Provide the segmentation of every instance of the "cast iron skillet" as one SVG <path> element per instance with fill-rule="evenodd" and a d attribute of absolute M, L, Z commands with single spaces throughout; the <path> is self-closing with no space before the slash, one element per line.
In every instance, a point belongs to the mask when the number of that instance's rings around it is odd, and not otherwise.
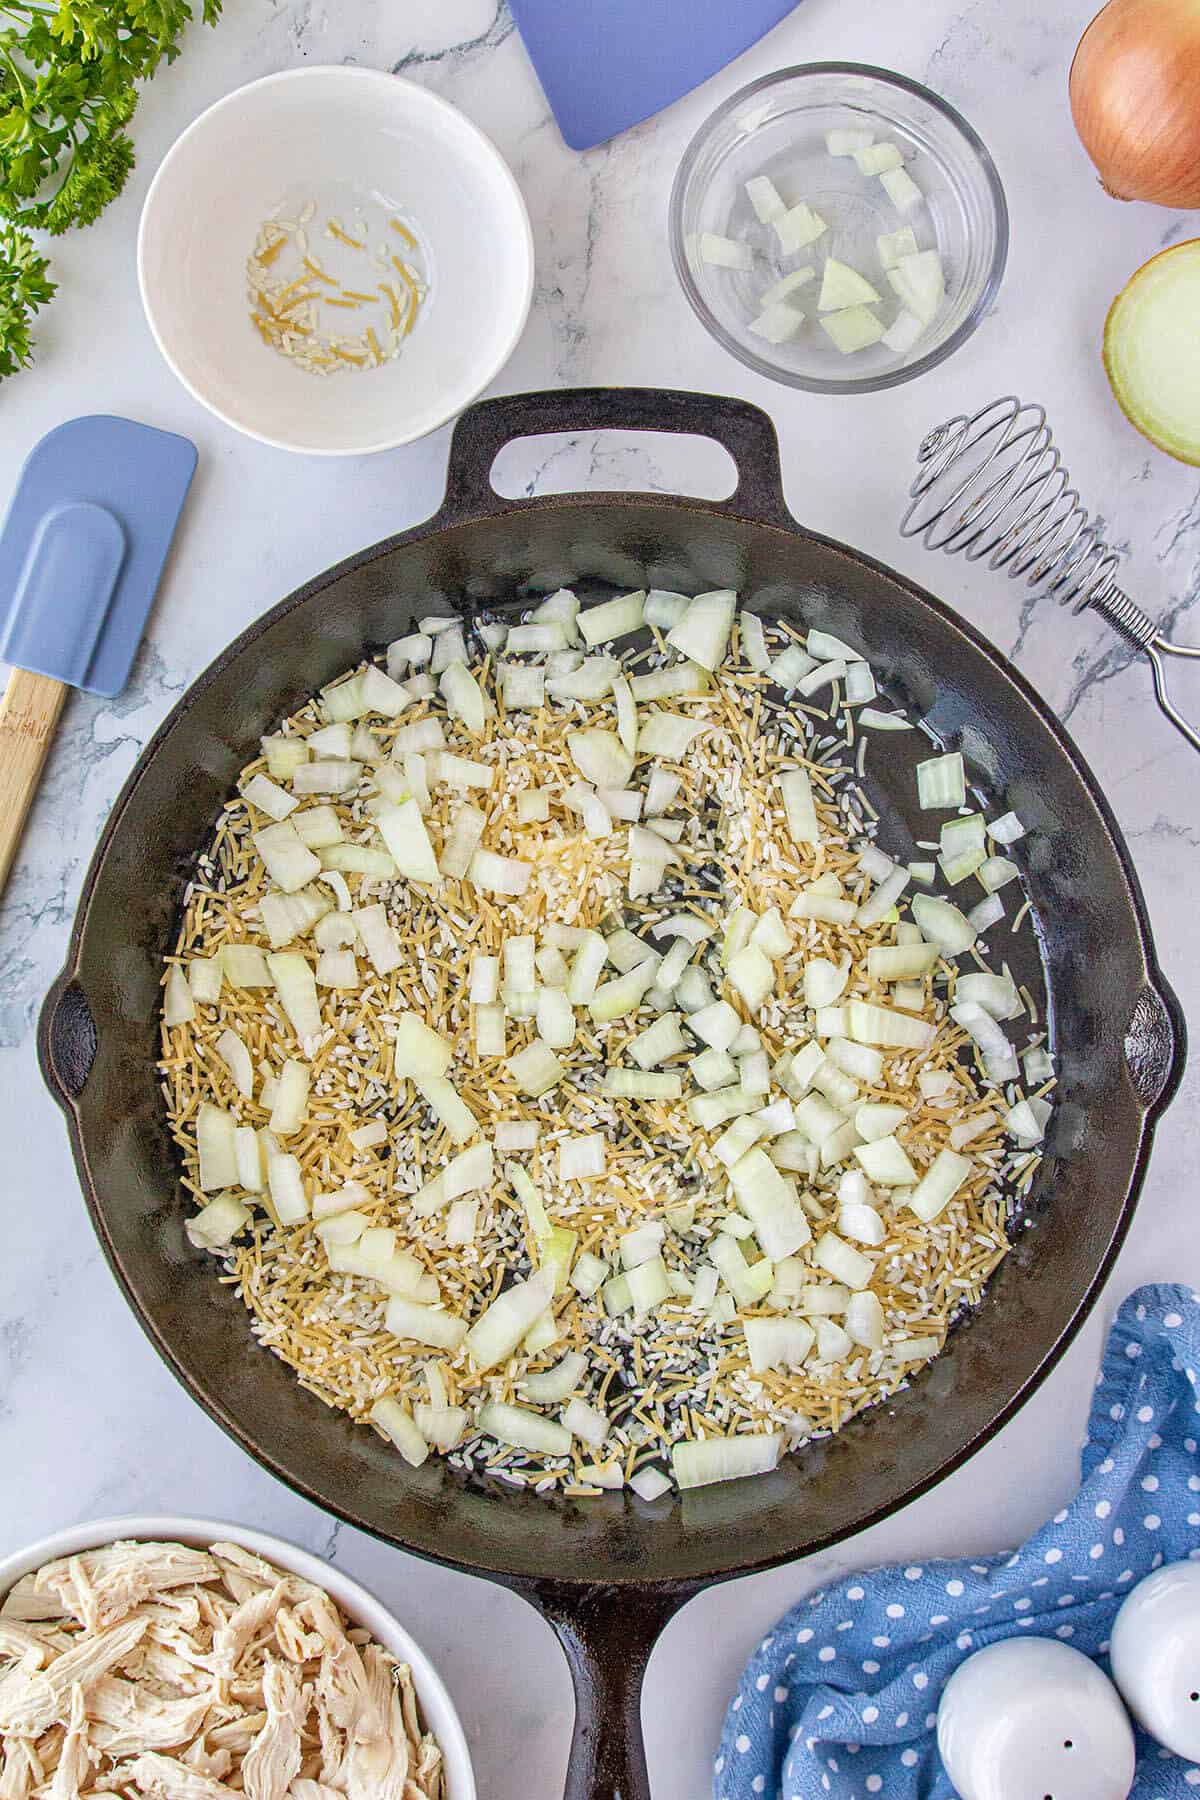
<path fill-rule="evenodd" d="M 805 1555 L 890 1514 L 958 1466 L 1009 1419 L 1061 1354 L 1098 1294 L 1128 1227 L 1156 1121 L 1182 1075 L 1185 1036 L 1177 1001 L 1158 970 L 1136 877 L 1109 810 L 1066 733 L 1019 674 L 951 610 L 882 565 L 797 526 L 784 505 L 775 431 L 765 414 L 742 402 L 685 393 L 588 390 L 507 397 L 471 408 L 453 434 L 445 505 L 429 523 L 366 551 L 305 587 L 254 624 L 194 684 L 149 743 L 114 808 L 84 885 L 66 964 L 43 1008 L 38 1045 L 44 1076 L 63 1109 L 90 1213 L 118 1281 L 155 1346 L 196 1399 L 256 1459 L 320 1506 L 402 1548 L 505 1583 L 537 1606 L 559 1633 L 574 1675 L 578 1712 L 567 1789 L 570 1800 L 647 1800 L 639 1709 L 643 1672 L 657 1632 L 702 1585 Z M 540 589 L 570 580 L 597 597 L 615 587 L 737 588 L 763 612 L 816 623 L 867 645 L 890 688 L 962 749 L 990 804 L 1015 807 L 1032 831 L 1024 848 L 1048 988 L 1062 1083 L 1047 1163 L 1023 1230 L 979 1311 L 901 1397 L 761 1478 L 647 1504 L 619 1494 L 579 1505 L 461 1478 L 437 1459 L 414 1472 L 374 1435 L 324 1407 L 252 1341 L 245 1311 L 182 1234 L 186 1206 L 154 1076 L 160 967 L 194 856 L 262 732 L 324 682 L 431 611 L 519 605 L 527 579 Z M 602 427 L 697 432 L 724 444 L 740 471 L 736 492 L 719 505 L 629 493 L 501 501 L 488 480 L 497 451 L 520 435 Z M 905 829 L 885 791 L 885 833 Z M 884 776 L 901 751 L 875 752 Z"/>

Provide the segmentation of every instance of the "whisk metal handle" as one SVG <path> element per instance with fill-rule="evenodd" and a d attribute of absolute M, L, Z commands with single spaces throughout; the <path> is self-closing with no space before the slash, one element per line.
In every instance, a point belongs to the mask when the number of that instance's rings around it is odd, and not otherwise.
<path fill-rule="evenodd" d="M 1121 555 L 1106 542 L 1102 524 L 1085 510 L 1054 441 L 1044 410 L 1009 395 L 993 401 L 970 416 L 958 415 L 926 435 L 918 451 L 919 470 L 910 490 L 911 501 L 900 526 L 903 536 L 920 536 L 928 547 L 981 559 L 1079 611 L 1093 609 L 1150 664 L 1157 703 L 1169 722 L 1200 753 L 1200 731 L 1183 716 L 1168 693 L 1165 657 L 1200 658 L 1200 648 L 1173 643 L 1113 579 Z"/>

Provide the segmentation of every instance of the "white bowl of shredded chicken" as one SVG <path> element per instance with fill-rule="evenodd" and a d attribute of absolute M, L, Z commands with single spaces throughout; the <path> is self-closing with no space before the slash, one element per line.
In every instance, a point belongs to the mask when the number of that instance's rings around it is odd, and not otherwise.
<path fill-rule="evenodd" d="M 362 455 L 413 442 L 452 419 L 487 387 L 512 354 L 524 328 L 532 296 L 534 265 L 531 227 L 518 185 L 493 143 L 441 96 L 384 72 L 355 67 L 309 67 L 286 71 L 238 88 L 196 119 L 166 154 L 147 195 L 138 236 L 139 281 L 148 322 L 167 363 L 192 395 L 228 424 L 268 445 L 311 455 Z"/>
<path fill-rule="evenodd" d="M 147 1800 L 418 1800 L 474 1800 L 476 1788 L 465 1736 L 449 1694 L 428 1658 L 381 1603 L 344 1574 L 278 1538 L 222 1522 L 190 1518 L 129 1517 L 73 1526 L 0 1561 L 0 1788 L 7 1800 L 117 1792 Z"/>

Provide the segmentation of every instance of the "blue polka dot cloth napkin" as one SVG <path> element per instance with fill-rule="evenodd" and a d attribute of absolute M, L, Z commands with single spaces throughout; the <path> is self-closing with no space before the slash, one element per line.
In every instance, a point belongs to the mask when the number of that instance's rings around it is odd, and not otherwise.
<path fill-rule="evenodd" d="M 1103 1662 L 1115 1613 L 1133 1584 L 1164 1562 L 1200 1557 L 1200 1295 L 1178 1286 L 1146 1285 L 1122 1304 L 1106 1346 L 1082 1456 L 1082 1484 L 1074 1501 L 1015 1552 L 967 1563 L 942 1561 L 874 1569 L 812 1596 L 786 1614 L 756 1649 L 729 1709 L 714 1769 L 714 1800 L 870 1800 L 954 1800 L 935 1746 L 936 1709 L 945 1681 L 971 1651 L 1020 1632 L 1057 1637 Z M 1135 1800 L 1200 1800 L 1200 1770 L 1167 1752 L 1139 1730 Z"/>

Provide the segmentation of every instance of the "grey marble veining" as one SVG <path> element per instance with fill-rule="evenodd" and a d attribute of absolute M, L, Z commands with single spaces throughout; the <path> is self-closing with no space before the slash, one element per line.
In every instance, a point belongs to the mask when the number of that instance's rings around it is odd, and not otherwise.
<path fill-rule="evenodd" d="M 138 209 L 152 171 L 178 130 L 233 84 L 302 61 L 353 61 L 397 71 L 451 98 L 492 135 L 515 169 L 533 216 L 539 276 L 533 318 L 498 390 L 581 383 L 642 383 L 738 393 L 767 407 L 779 426 L 789 504 L 807 525 L 853 542 L 939 592 L 1010 653 L 1069 723 L 1105 787 L 1139 863 L 1164 966 L 1189 1011 L 1200 998 L 1193 930 L 1200 766 L 1153 710 L 1145 670 L 1098 620 L 1027 599 L 1014 583 L 900 540 L 896 527 L 920 437 L 933 423 L 1011 390 L 1046 404 L 1078 486 L 1127 552 L 1126 589 L 1182 636 L 1200 633 L 1200 479 L 1148 447 L 1116 414 L 1099 363 L 1099 337 L 1108 301 L 1141 260 L 1196 228 L 1185 216 L 1109 202 L 1077 147 L 1066 108 L 1066 68 L 1095 0 L 1039 9 L 1025 0 L 912 0 L 903 8 L 811 0 L 707 88 L 610 145 L 578 156 L 560 142 L 502 0 L 229 0 L 219 31 L 193 34 L 184 57 L 148 90 L 136 125 L 140 164 L 127 193 L 95 229 L 53 246 L 63 293 L 40 330 L 40 366 L 4 387 L 0 488 L 9 488 L 26 449 L 57 421 L 84 411 L 114 409 L 193 436 L 202 452 L 198 480 L 134 678 L 118 703 L 72 698 L 0 920 L 0 1110 L 6 1170 L 0 1285 L 0 1523 L 6 1548 L 76 1518 L 130 1510 L 204 1510 L 274 1527 L 360 1575 L 396 1605 L 443 1668 L 466 1718 L 488 1800 L 541 1800 L 560 1791 L 570 1725 L 569 1679 L 550 1634 L 519 1599 L 381 1548 L 297 1499 L 247 1461 L 174 1385 L 129 1316 L 87 1226 L 59 1119 L 35 1072 L 36 1007 L 62 959 L 82 873 L 113 798 L 166 709 L 232 636 L 303 579 L 353 550 L 433 512 L 441 496 L 448 433 L 391 455 L 338 467 L 286 457 L 234 436 L 197 408 L 161 365 L 140 315 L 133 260 Z M 992 148 L 1010 197 L 1013 233 L 1008 274 L 993 316 L 950 362 L 913 385 L 858 400 L 797 395 L 752 376 L 709 341 L 678 292 L 666 247 L 666 195 L 683 146 L 716 102 L 772 66 L 840 58 L 881 64 L 929 81 L 965 112 Z M 671 1624 L 652 1663 L 644 1708 L 656 1800 L 701 1800 L 720 1711 L 745 1652 L 779 1609 L 839 1571 L 883 1559 L 996 1548 L 1020 1538 L 1069 1492 L 1101 1335 L 1119 1296 L 1142 1279 L 1200 1277 L 1191 1186 L 1200 1166 L 1190 1078 L 1163 1125 L 1141 1210 L 1101 1306 L 1050 1383 L 967 1469 L 899 1516 L 828 1555 L 703 1595 Z M 517 446 L 503 460 L 508 492 L 583 485 L 720 492 L 720 461 L 709 446 L 580 438 Z M 1178 690 L 1200 715 L 1200 678 L 1182 671 Z"/>

